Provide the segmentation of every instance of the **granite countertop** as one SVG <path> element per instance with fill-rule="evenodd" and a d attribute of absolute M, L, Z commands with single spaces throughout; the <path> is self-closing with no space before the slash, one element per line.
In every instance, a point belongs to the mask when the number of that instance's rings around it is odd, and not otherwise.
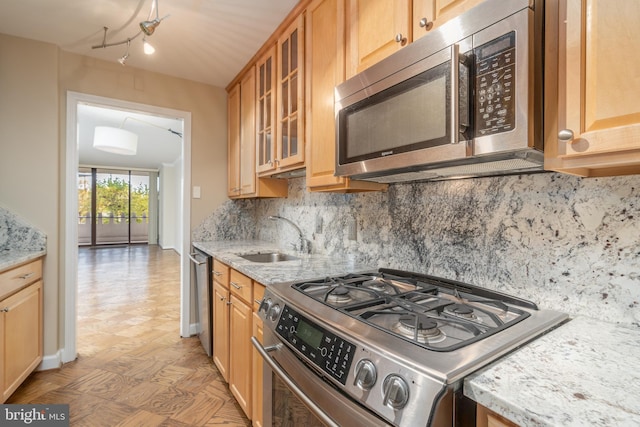
<path fill-rule="evenodd" d="M 585 317 L 576 318 L 492 364 L 466 378 L 464 382 L 464 394 L 484 406 L 522 426 L 617 426 L 640 426 L 640 329 L 617 325 Z"/>
<path fill-rule="evenodd" d="M 283 250 L 274 243 L 257 240 L 240 240 L 238 241 L 218 241 L 194 242 L 193 246 L 211 255 L 220 261 L 266 286 L 276 283 L 300 280 L 307 280 L 330 276 L 340 275 L 358 271 L 377 270 L 377 268 L 355 262 L 351 257 L 335 257 L 314 254 L 308 255 L 300 255 L 292 251 Z M 278 251 L 301 257 L 297 260 L 270 263 L 260 263 L 252 262 L 238 256 L 240 254 L 263 252 Z"/>
<path fill-rule="evenodd" d="M 36 259 L 45 255 L 46 255 L 46 250 L 6 250 L 4 251 L 0 251 L 0 272 L 7 270 L 14 267 Z"/>

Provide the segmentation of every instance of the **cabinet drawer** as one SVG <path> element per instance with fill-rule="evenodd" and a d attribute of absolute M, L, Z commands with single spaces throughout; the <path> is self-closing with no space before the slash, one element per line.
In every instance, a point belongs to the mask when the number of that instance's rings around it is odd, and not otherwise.
<path fill-rule="evenodd" d="M 42 278 L 42 262 L 41 258 L 36 260 L 15 268 L 0 273 L 0 300 L 16 292 L 25 286 Z"/>
<path fill-rule="evenodd" d="M 213 279 L 228 289 L 229 287 L 229 273 L 230 267 L 214 258 L 213 263 Z"/>
<path fill-rule="evenodd" d="M 265 288 L 266 287 L 262 284 L 254 281 L 253 284 L 253 311 L 257 312 L 259 308 L 261 302 L 264 296 Z"/>
<path fill-rule="evenodd" d="M 245 303 L 252 304 L 252 280 L 248 277 L 240 273 L 235 270 L 231 269 L 230 272 L 230 290 L 231 294 L 235 295 L 244 301 Z"/>

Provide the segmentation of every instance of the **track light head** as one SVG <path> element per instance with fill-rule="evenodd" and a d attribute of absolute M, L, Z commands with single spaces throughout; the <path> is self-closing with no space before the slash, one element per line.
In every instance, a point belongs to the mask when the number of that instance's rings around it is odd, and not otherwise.
<path fill-rule="evenodd" d="M 145 34 L 151 36 L 154 32 L 156 27 L 160 24 L 161 20 L 160 21 L 157 17 L 156 19 L 149 21 L 143 21 L 139 24 L 141 29 Z"/>

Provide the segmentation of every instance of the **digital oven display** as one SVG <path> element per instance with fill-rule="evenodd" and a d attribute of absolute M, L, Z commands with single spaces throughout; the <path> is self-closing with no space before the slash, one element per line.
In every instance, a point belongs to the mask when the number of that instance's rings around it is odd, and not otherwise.
<path fill-rule="evenodd" d="M 309 324 L 303 320 L 298 321 L 298 326 L 296 330 L 296 334 L 299 338 L 305 342 L 313 348 L 319 348 L 322 341 L 323 335 L 322 331 L 318 330 L 314 328 Z"/>
<path fill-rule="evenodd" d="M 356 347 L 351 343 L 316 324 L 290 307 L 285 304 L 276 328 L 276 333 L 278 334 L 308 360 L 314 364 L 337 381 L 344 385 L 350 370 Z"/>

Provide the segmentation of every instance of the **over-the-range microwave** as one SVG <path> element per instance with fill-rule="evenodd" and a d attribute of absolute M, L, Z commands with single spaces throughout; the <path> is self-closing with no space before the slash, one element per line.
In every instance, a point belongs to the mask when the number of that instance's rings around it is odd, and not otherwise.
<path fill-rule="evenodd" d="M 543 90 L 544 0 L 487 0 L 336 87 L 336 175 L 386 183 L 420 180 L 434 180 L 537 172 L 543 170 Z"/>

